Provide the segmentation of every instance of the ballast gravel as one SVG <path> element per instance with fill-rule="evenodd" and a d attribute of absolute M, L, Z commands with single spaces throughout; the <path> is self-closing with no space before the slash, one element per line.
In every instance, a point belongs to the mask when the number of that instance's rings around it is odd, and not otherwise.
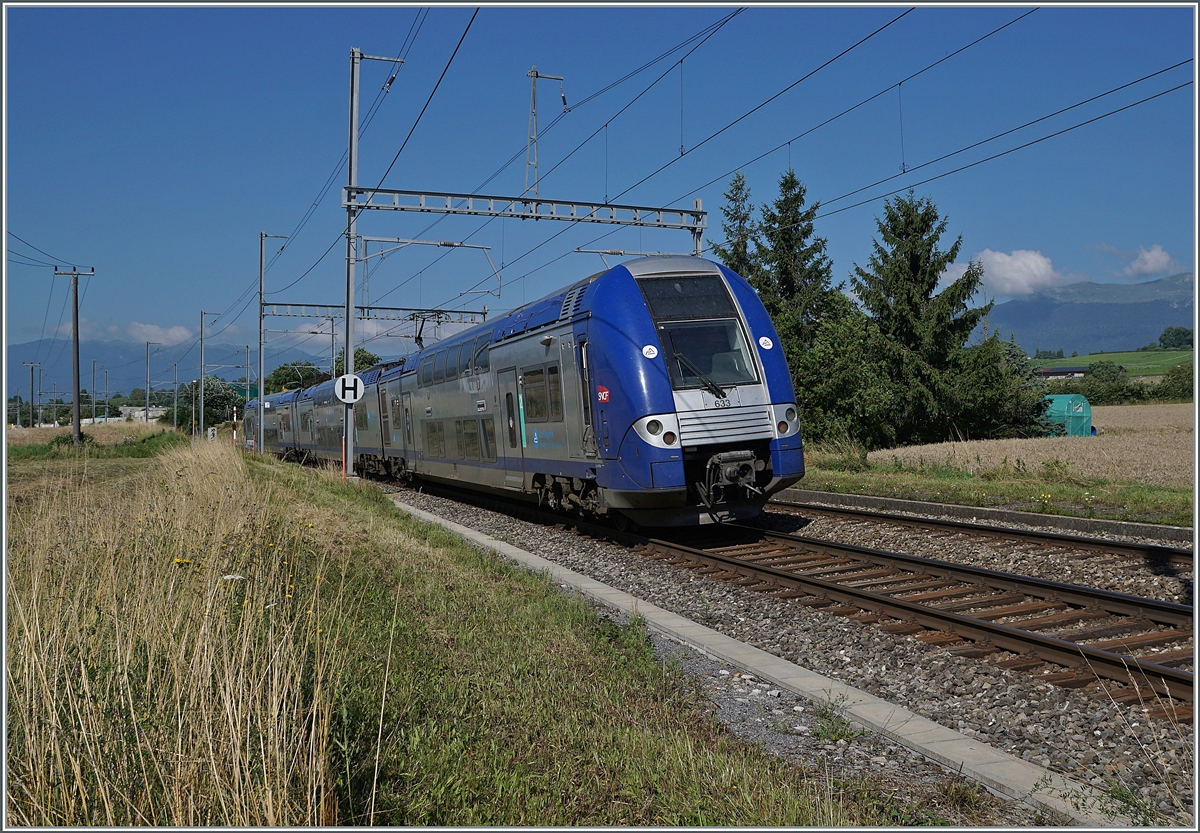
<path fill-rule="evenodd" d="M 1178 826 L 1194 823 L 1195 739 L 1192 722 L 1148 719 L 1145 706 L 1122 706 L 1095 694 L 1042 683 L 1028 674 L 998 668 L 985 660 L 960 657 L 905 636 L 890 635 L 867 625 L 661 563 L 607 543 L 405 488 L 398 495 L 404 502 L 504 541 L 753 646 L 884 699 L 1032 763 L 1138 803 Z M 709 698 L 720 721 L 737 734 L 799 763 L 840 767 L 840 775 L 870 775 L 886 782 L 932 785 L 949 773 L 886 739 L 870 735 L 829 740 L 830 710 L 746 676 L 742 672 L 656 635 L 657 650 L 675 655 Z M 935 557 L 1015 572 L 1063 578 L 1065 566 L 1052 558 L 1025 559 L 992 542 L 939 540 Z M 929 538 L 917 531 L 819 519 L 803 527 L 803 534 L 921 555 Z M 1190 577 L 1158 594 L 1146 592 L 1161 575 L 1098 564 L 1071 574 L 1072 583 L 1093 583 L 1120 592 L 1171 599 L 1190 590 Z M 1006 824 L 1053 823 L 1016 802 L 1005 802 Z M 784 526 L 798 522 L 769 513 L 763 523 Z"/>

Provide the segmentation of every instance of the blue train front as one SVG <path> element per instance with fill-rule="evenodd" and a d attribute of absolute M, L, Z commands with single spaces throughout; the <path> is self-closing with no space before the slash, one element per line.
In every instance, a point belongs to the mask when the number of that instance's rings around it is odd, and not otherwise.
<path fill-rule="evenodd" d="M 532 501 L 574 513 L 613 517 L 651 527 L 689 525 L 744 518 L 757 514 L 770 496 L 803 477 L 803 453 L 793 387 L 777 334 L 755 293 L 743 279 L 718 264 L 692 257 L 658 257 L 633 260 L 592 276 L 501 318 L 443 340 L 394 366 L 374 369 L 364 376 L 369 392 L 355 407 L 357 471 L 437 480 Z M 291 431 L 270 431 L 265 450 L 337 459 L 341 424 L 335 409 L 320 413 L 323 388 L 267 397 L 267 427 L 286 423 Z M 250 403 L 246 437 L 254 437 L 255 403 Z"/>

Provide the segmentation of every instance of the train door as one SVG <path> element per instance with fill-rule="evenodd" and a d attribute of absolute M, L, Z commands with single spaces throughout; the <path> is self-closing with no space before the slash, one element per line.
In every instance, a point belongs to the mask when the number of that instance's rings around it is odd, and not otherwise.
<path fill-rule="evenodd" d="M 580 406 L 577 410 L 580 423 L 574 434 L 579 440 L 570 444 L 571 457 L 596 457 L 598 453 L 593 425 L 592 404 L 592 392 L 587 341 L 579 340 L 576 349 L 575 363 L 578 370 L 578 381 L 577 390 Z"/>
<path fill-rule="evenodd" d="M 505 472 L 504 485 L 510 488 L 524 488 L 524 471 L 523 450 L 525 429 L 523 418 L 523 406 L 515 367 L 497 371 L 497 381 L 500 397 L 500 407 L 504 429 L 503 437 L 500 441 Z"/>

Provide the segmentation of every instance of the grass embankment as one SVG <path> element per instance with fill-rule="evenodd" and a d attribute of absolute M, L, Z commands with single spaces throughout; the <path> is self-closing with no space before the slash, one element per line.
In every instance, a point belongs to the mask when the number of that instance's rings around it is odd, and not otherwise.
<path fill-rule="evenodd" d="M 1191 349 L 1179 350 L 1132 351 L 1112 353 L 1101 353 L 1055 359 L 1037 359 L 1032 361 L 1032 366 L 1049 368 L 1072 367 L 1085 367 L 1093 362 L 1110 361 L 1125 368 L 1129 377 L 1161 376 L 1174 367 L 1181 364 L 1192 364 L 1195 352 Z"/>
<path fill-rule="evenodd" d="M 807 474 L 798 486 L 805 489 L 1004 508 L 1045 513 L 1193 526 L 1194 405 L 1100 406 L 1093 408 L 1093 424 L 1104 431 L 1100 436 L 954 442 L 876 451 L 867 454 L 849 445 L 815 445 L 806 448 Z"/>
<path fill-rule="evenodd" d="M 241 457 L 225 444 L 203 443 L 167 451 L 121 479 L 118 489 L 94 489 L 79 467 L 53 482 L 26 480 L 10 510 L 8 581 L 8 823 L 14 825 L 312 825 L 316 824 L 473 825 L 873 825 L 935 821 L 950 792 L 930 790 L 929 805 L 904 804 L 870 781 L 837 782 L 818 761 L 810 771 L 725 736 L 672 666 L 656 662 L 641 628 L 610 625 L 543 577 L 521 572 L 399 512 L 371 486 L 346 485 L 334 474 Z M 92 461 L 91 472 L 117 461 Z"/>

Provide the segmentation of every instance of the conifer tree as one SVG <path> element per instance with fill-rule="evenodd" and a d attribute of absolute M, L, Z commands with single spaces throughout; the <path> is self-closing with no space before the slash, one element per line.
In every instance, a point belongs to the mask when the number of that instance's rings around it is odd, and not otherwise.
<path fill-rule="evenodd" d="M 758 227 L 753 218 L 754 209 L 750 201 L 750 189 L 742 172 L 736 172 L 730 183 L 729 190 L 723 193 L 726 201 L 721 209 L 723 216 L 722 227 L 725 237 L 725 245 L 710 241 L 713 254 L 728 268 L 748 280 L 753 280 L 758 269 L 751 244 L 757 245 Z"/>
<path fill-rule="evenodd" d="M 851 284 L 864 310 L 870 315 L 883 338 L 876 346 L 885 353 L 875 358 L 889 375 L 897 393 L 894 416 L 895 442 L 900 444 L 950 439 L 963 419 L 961 390 L 953 382 L 967 339 L 983 317 L 993 308 L 991 303 L 972 309 L 968 303 L 982 283 L 983 265 L 971 261 L 964 273 L 936 295 L 938 283 L 961 249 L 961 236 L 944 252 L 939 246 L 948 224 L 928 197 L 918 199 L 911 193 L 885 202 L 883 219 L 876 219 L 879 235 L 866 269 L 855 264 Z"/>
<path fill-rule="evenodd" d="M 913 352 L 935 369 L 945 369 L 954 354 L 963 347 L 980 320 L 992 309 L 992 302 L 977 308 L 968 307 L 969 301 L 979 288 L 983 277 L 983 266 L 972 261 L 961 276 L 938 294 L 934 294 L 939 281 L 949 266 L 955 262 L 962 244 L 961 235 L 947 251 L 940 250 L 939 243 L 949 221 L 939 216 L 937 208 L 929 198 L 916 199 L 911 191 L 906 196 L 885 202 L 883 219 L 876 219 L 881 240 L 875 240 L 867 270 L 855 264 L 852 285 L 863 307 L 878 323 L 882 332 L 898 345 Z"/>
<path fill-rule="evenodd" d="M 806 189 L 790 168 L 779 179 L 779 195 L 772 205 L 762 205 L 759 232 L 755 240 L 755 260 L 762 266 L 752 282 L 786 344 L 797 350 L 811 348 L 819 321 L 828 313 L 834 301 L 832 297 L 841 288 L 832 286 L 832 263 L 826 254 L 826 239 L 814 236 L 814 219 L 820 203 L 805 207 Z"/>

